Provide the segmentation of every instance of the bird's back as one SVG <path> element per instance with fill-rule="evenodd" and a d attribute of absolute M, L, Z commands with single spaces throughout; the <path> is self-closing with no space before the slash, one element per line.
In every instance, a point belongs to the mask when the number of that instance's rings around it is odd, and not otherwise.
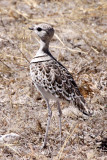
<path fill-rule="evenodd" d="M 46 92 L 50 94 L 50 100 L 52 96 L 56 98 L 61 100 L 65 100 L 71 102 L 73 102 L 76 107 L 84 113 L 88 114 L 85 108 L 85 101 L 78 88 L 72 76 L 66 68 L 60 63 L 56 60 L 51 57 L 49 60 L 45 61 L 40 61 L 35 63 L 31 63 L 30 69 L 31 71 L 31 76 L 34 83 L 35 84 L 39 87 L 43 88 L 44 92 L 46 93 Z"/>

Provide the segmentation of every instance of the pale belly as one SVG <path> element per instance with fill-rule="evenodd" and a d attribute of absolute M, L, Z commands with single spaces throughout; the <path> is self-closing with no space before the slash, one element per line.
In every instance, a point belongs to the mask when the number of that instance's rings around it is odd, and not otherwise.
<path fill-rule="evenodd" d="M 43 87 L 41 87 L 36 84 L 34 84 L 35 86 L 40 92 L 44 98 L 45 99 L 57 101 L 59 101 L 59 98 L 58 98 L 50 93 L 51 92 L 46 91 Z"/>

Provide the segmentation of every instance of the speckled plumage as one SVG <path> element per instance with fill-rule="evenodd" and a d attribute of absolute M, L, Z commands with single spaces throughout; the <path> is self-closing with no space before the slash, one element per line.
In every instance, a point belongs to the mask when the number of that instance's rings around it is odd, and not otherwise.
<path fill-rule="evenodd" d="M 61 114 L 62 114 L 59 103 L 60 100 L 65 100 L 69 102 L 73 102 L 76 107 L 81 111 L 86 114 L 88 114 L 87 109 L 85 106 L 85 101 L 78 88 L 72 76 L 64 66 L 53 57 L 49 51 L 49 43 L 54 34 L 54 30 L 51 25 L 45 24 L 38 24 L 40 25 L 35 25 L 31 28 L 30 29 L 35 31 L 36 33 L 40 38 L 40 48 L 37 53 L 36 55 L 32 60 L 30 66 L 30 71 L 33 82 L 37 88 L 41 93 L 45 99 L 47 103 L 48 109 L 48 115 L 49 115 L 48 119 L 48 123 L 45 136 L 44 145 L 42 146 L 46 146 L 47 137 L 48 129 L 49 126 L 52 113 L 51 108 L 49 105 L 49 101 L 50 99 L 54 99 L 58 104 L 59 117 L 60 119 L 59 123 L 60 131 L 60 136 L 61 134 Z"/>
<path fill-rule="evenodd" d="M 52 100 L 53 99 L 65 100 L 70 102 L 71 101 L 78 107 L 79 107 L 80 110 L 84 112 L 85 110 L 84 106 L 85 101 L 82 95 L 81 95 L 79 90 L 74 80 L 71 75 L 66 68 L 59 63 L 55 60 L 54 59 L 50 59 L 49 61 L 40 62 L 36 63 L 32 63 L 31 66 L 31 73 L 32 79 L 35 85 L 36 82 L 36 85 L 42 87 L 45 91 L 49 93 L 51 97 L 53 96 Z M 47 96 L 46 98 L 48 98 Z M 46 97 L 46 94 L 45 95 Z"/>

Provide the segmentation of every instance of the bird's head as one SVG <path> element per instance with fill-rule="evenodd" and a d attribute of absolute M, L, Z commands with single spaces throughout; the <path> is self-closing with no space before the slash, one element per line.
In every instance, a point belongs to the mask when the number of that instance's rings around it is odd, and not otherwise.
<path fill-rule="evenodd" d="M 39 36 L 42 41 L 46 42 L 50 42 L 50 41 L 52 38 L 54 34 L 54 30 L 52 26 L 51 25 L 42 23 L 43 24 L 34 25 L 28 29 L 32 30 Z"/>

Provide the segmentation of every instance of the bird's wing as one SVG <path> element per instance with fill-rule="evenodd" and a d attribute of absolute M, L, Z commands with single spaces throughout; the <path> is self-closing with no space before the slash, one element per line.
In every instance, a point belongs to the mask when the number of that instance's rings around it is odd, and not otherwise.
<path fill-rule="evenodd" d="M 78 88 L 72 76 L 64 66 L 60 63 L 55 60 L 52 60 L 48 62 L 37 63 L 35 67 L 32 68 L 36 71 L 33 72 L 35 73 L 33 81 L 42 87 L 51 94 L 60 99 L 65 100 L 70 102 L 72 101 L 76 107 L 84 113 L 87 114 L 87 112 L 84 106 L 85 106 L 85 101 Z"/>

